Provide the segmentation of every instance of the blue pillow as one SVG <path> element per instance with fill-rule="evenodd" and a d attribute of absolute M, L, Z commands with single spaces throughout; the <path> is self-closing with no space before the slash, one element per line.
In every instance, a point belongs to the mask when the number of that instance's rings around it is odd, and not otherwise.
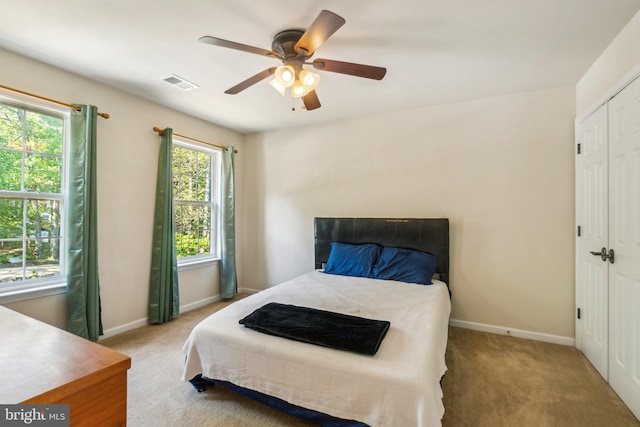
<path fill-rule="evenodd" d="M 331 249 L 327 263 L 324 271 L 325 273 L 349 276 L 366 277 L 372 278 L 373 268 L 380 255 L 381 247 L 375 244 L 364 244 L 358 245 L 335 242 L 331 242 Z"/>
<path fill-rule="evenodd" d="M 387 280 L 391 280 L 428 285 L 432 283 L 432 278 L 437 268 L 439 257 L 428 253 L 409 249 L 389 247 L 384 247 L 378 260 L 374 267 L 373 278 Z"/>

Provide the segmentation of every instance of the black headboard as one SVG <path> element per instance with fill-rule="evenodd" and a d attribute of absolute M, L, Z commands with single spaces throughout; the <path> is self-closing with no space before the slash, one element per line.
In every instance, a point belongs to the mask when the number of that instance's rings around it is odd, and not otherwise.
<path fill-rule="evenodd" d="M 330 251 L 330 243 L 334 241 L 353 244 L 374 243 L 384 246 L 391 246 L 418 250 L 440 256 L 437 271 L 439 279 L 449 285 L 449 219 L 411 218 L 314 218 L 315 236 L 315 269 L 323 269 L 323 263 L 327 262 Z"/>

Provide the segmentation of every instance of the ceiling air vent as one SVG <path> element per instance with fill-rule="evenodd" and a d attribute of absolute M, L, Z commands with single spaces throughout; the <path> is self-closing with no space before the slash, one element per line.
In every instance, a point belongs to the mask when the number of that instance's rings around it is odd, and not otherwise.
<path fill-rule="evenodd" d="M 184 79 L 176 75 L 171 75 L 171 76 L 164 78 L 164 81 L 173 85 L 181 89 L 186 91 L 198 88 L 199 86 Z"/>

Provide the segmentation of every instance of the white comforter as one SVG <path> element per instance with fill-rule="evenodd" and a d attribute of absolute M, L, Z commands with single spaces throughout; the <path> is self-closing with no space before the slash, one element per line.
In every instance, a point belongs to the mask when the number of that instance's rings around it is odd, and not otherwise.
<path fill-rule="evenodd" d="M 439 426 L 444 412 L 439 382 L 446 369 L 445 360 L 450 302 L 446 284 L 434 280 L 434 285 L 427 286 L 390 281 L 333 275 L 313 271 L 290 281 L 249 296 L 213 314 L 195 327 L 183 347 L 187 357 L 182 380 L 188 380 L 201 373 L 206 378 L 223 380 L 282 399 L 290 403 L 346 419 L 358 420 L 374 427 L 391 426 Z M 263 334 L 239 325 L 239 320 L 264 304 L 273 301 L 327 310 L 369 318 L 390 321 L 391 326 L 375 356 L 360 355 Z"/>

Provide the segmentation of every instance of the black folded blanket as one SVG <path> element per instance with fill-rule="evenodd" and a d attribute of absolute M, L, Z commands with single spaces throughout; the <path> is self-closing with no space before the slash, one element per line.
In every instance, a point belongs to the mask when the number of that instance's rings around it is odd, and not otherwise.
<path fill-rule="evenodd" d="M 390 326 L 390 322 L 365 318 L 311 308 L 273 302 L 260 307 L 238 322 L 242 325 L 260 332 L 312 344 L 369 355 L 374 355 L 378 350 L 380 345 Z"/>

